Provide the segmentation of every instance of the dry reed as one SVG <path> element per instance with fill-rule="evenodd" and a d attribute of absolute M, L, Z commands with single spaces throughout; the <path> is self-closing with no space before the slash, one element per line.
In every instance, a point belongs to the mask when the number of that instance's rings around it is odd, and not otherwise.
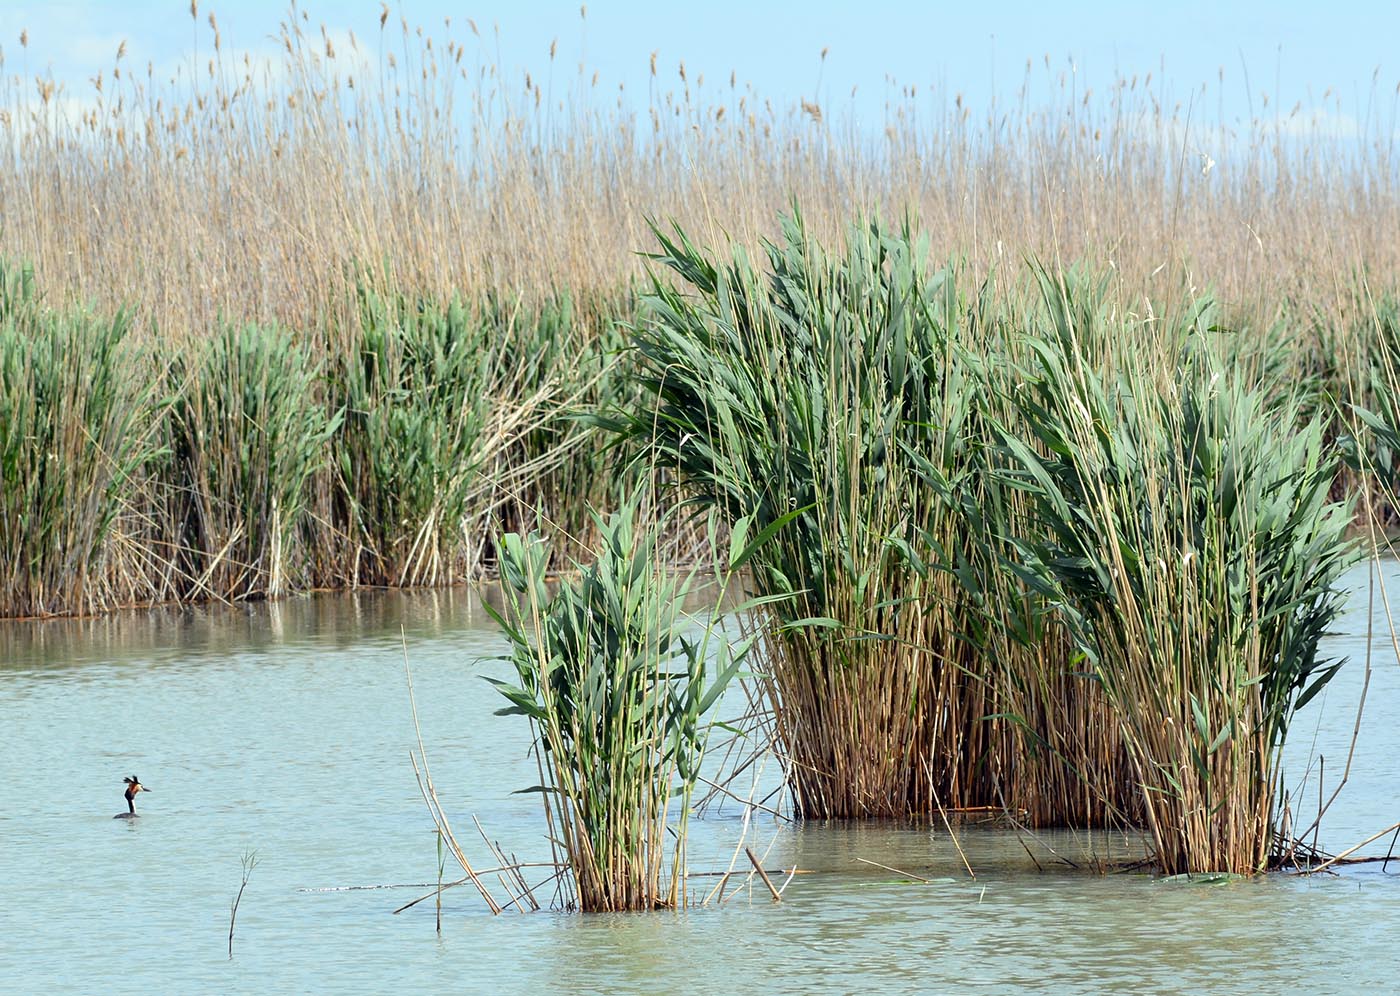
<path fill-rule="evenodd" d="M 609 294 L 641 273 L 634 252 L 647 244 L 646 217 L 670 217 L 709 242 L 726 233 L 750 247 L 795 196 L 817 236 L 832 239 L 854 214 L 916 212 L 941 255 L 964 252 L 979 275 L 1029 252 L 1049 260 L 1089 259 L 1114 268 L 1133 302 L 1191 282 L 1213 285 L 1223 300 L 1267 319 L 1288 301 L 1324 312 L 1345 296 L 1347 278 L 1364 266 L 1378 286 L 1393 286 L 1400 271 L 1400 210 L 1390 94 L 1373 93 L 1369 128 L 1355 137 L 1317 136 L 1306 110 L 1261 106 L 1253 119 L 1235 126 L 1203 124 L 1200 110 L 1220 96 L 1210 85 L 1169 102 L 1159 77 L 1121 79 L 1101 93 L 1078 92 L 1061 66 L 1029 63 L 1019 98 L 977 114 L 951 95 L 905 87 L 887 101 L 882 129 L 855 126 L 838 108 L 778 107 L 738 79 L 718 86 L 658 72 L 643 108 L 602 88 L 588 66 L 571 79 L 557 73 L 551 95 L 497 63 L 493 45 L 462 30 L 435 33 L 392 22 L 362 26 L 379 45 L 334 40 L 294 8 L 277 33 L 281 56 L 262 62 L 224 49 L 213 15 L 194 25 L 203 57 L 170 80 L 116 52 L 113 66 L 79 89 L 21 75 L 13 49 L 0 66 L 0 199 L 6 206 L 0 253 L 31 260 L 50 296 L 133 307 L 139 326 L 176 337 L 205 334 L 221 315 L 302 327 L 328 307 L 349 309 L 349 274 L 356 263 L 381 268 L 396 286 L 441 297 L 488 287 L 541 294 L 557 287 Z M 1311 112 L 1343 115 L 1339 96 Z M 1050 98 L 1032 104 L 1031 89 L 1049 83 Z"/>

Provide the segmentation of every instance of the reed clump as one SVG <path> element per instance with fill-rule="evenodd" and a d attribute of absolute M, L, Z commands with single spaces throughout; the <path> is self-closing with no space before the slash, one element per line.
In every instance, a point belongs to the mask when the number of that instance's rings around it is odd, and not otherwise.
<path fill-rule="evenodd" d="M 1167 322 L 1118 325 L 1092 307 L 1076 307 L 1076 287 L 1041 273 L 1041 285 L 1054 321 L 1029 343 L 1034 357 L 1014 398 L 1030 437 L 1006 436 L 1009 480 L 1033 499 L 1041 530 L 1017 539 L 1025 581 L 1062 614 L 1091 679 L 1100 684 L 1122 732 L 1143 815 L 1163 870 L 1255 872 L 1265 867 L 1277 831 L 1278 757 L 1292 714 L 1324 686 L 1339 665 L 1322 659 L 1319 643 L 1340 608 L 1339 577 L 1356 552 L 1347 536 L 1352 506 L 1327 497 L 1337 470 L 1336 451 L 1324 449 L 1325 422 L 1301 419 L 1296 402 L 1282 404 L 1222 365 L 1214 353 L 1210 302 L 1192 302 Z M 1118 363 L 1106 365 L 1096 351 L 1106 347 L 1121 354 Z M 1143 357 L 1177 357 L 1176 364 L 1140 362 Z"/>
<path fill-rule="evenodd" d="M 1400 300 L 1389 294 L 1379 298 L 1364 301 L 1353 323 L 1359 330 L 1354 335 L 1364 346 L 1356 351 L 1354 368 L 1348 371 L 1351 389 L 1338 392 L 1338 396 L 1351 399 L 1350 405 L 1342 413 L 1344 426 L 1351 431 L 1342 440 L 1361 488 L 1375 487 L 1374 503 L 1368 503 L 1371 513 L 1387 524 L 1393 524 L 1400 507 L 1396 500 L 1400 492 Z"/>
<path fill-rule="evenodd" d="M 595 303 L 581 315 L 565 294 L 552 301 L 416 297 L 360 283 L 357 322 L 309 331 L 255 323 L 225 323 L 213 335 L 184 342 L 139 342 L 129 314 L 41 304 L 30 266 L 0 267 L 5 375 L 7 593 L 0 597 L 0 614 L 80 614 L 138 602 L 263 599 L 313 587 L 446 584 L 494 567 L 491 530 L 543 516 L 581 544 L 589 542 L 587 502 L 625 493 L 629 480 L 595 444 L 596 432 L 576 416 L 587 405 L 614 404 L 630 390 L 612 355 L 616 333 L 594 332 L 614 302 Z"/>
<path fill-rule="evenodd" d="M 496 682 L 510 704 L 501 713 L 525 715 L 532 724 L 549 835 L 569 872 L 565 903 L 586 912 L 645 910 L 679 907 L 686 902 L 684 875 L 689 806 L 708 740 L 708 714 L 748 653 L 748 641 L 731 646 L 718 629 L 718 605 L 695 628 L 681 609 L 697 578 L 669 570 L 659 555 L 659 530 L 639 522 L 640 497 L 634 495 L 616 512 L 595 522 L 600 540 L 596 558 L 551 590 L 549 543 L 540 535 L 506 534 L 501 543 L 503 612 L 491 610 L 509 641 L 515 683 Z"/>
<path fill-rule="evenodd" d="M 529 334 L 493 336 L 492 347 L 507 350 L 501 365 L 519 372 L 522 378 L 514 388 L 518 398 L 554 383 L 555 401 L 541 405 L 530 427 L 520 435 L 502 459 L 504 465 L 532 468 L 502 491 L 503 500 L 495 514 L 499 531 L 527 532 L 540 520 L 550 524 L 561 563 L 585 557 L 596 547 L 595 520 L 590 509 L 620 507 L 639 484 L 619 453 L 603 444 L 588 415 L 608 406 L 631 407 L 641 395 L 629 365 L 621 359 L 626 343 L 624 325 L 635 311 L 635 296 L 630 290 L 601 296 L 560 292 L 542 300 L 492 294 L 482 306 L 484 320 L 504 329 L 527 328 Z M 516 398 L 507 395 L 502 403 L 513 404 Z"/>
<path fill-rule="evenodd" d="M 929 790 L 951 792 L 966 772 L 962 739 L 977 731 L 967 717 L 983 715 L 980 688 L 937 660 L 949 647 L 924 648 L 932 598 L 924 597 L 925 580 L 904 569 L 900 548 L 937 508 L 910 508 L 908 471 L 897 433 L 917 420 L 919 407 L 943 402 L 940 364 L 948 358 L 942 323 L 922 320 L 938 299 L 924 284 L 921 251 L 908 238 L 886 237 L 877 227 L 854 226 L 843 251 L 829 256 L 795 213 L 786 220 L 783 241 L 768 246 L 762 271 L 737 246 L 727 261 L 712 262 L 677 228 L 672 236 L 659 231 L 656 261 L 682 278 L 684 289 L 655 278 L 634 340 L 655 402 L 623 419 L 631 433 L 648 439 L 659 466 L 674 469 L 687 491 L 731 521 L 753 508 L 762 529 L 791 517 L 753 561 L 754 591 L 786 598 L 765 628 L 765 693 L 773 711 L 773 734 L 791 768 L 796 810 L 807 817 L 889 815 L 932 807 Z M 938 682 L 946 673 L 953 676 L 953 695 Z"/>
<path fill-rule="evenodd" d="M 130 317 L 125 311 L 108 316 L 77 308 L 51 309 L 37 298 L 30 269 L 0 264 L 0 552 L 0 613 L 16 617 L 94 611 L 121 597 L 107 570 L 113 526 L 133 498 L 135 478 L 160 452 L 146 415 L 154 401 L 151 382 L 131 375 L 145 364 L 129 339 Z"/>
<path fill-rule="evenodd" d="M 929 814 L 939 807 L 1007 806 L 1040 823 L 1103 824 L 1135 811 L 1120 765 L 1121 738 L 1098 689 L 1079 680 L 1066 634 L 1007 564 L 1011 538 L 1034 526 L 1023 496 L 999 483 L 999 425 L 1012 409 L 1007 375 L 1013 312 L 989 284 L 974 298 L 962 292 L 966 274 L 954 266 L 935 269 L 911 225 L 853 224 L 839 250 L 828 250 L 795 213 L 784 220 L 784 240 L 767 246 L 762 270 L 739 248 L 720 263 L 695 247 L 681 230 L 657 234 L 661 249 L 652 258 L 683 280 L 679 287 L 657 277 L 633 336 L 651 401 L 612 424 L 650 447 L 658 465 L 674 471 L 684 498 L 716 509 L 732 521 L 748 508 L 773 537 L 753 558 L 752 583 L 758 595 L 783 597 L 764 622 L 763 692 L 772 709 L 773 734 L 789 764 L 797 811 L 813 817 Z"/>
<path fill-rule="evenodd" d="M 176 573 L 183 581 L 180 597 L 231 600 L 278 596 L 305 585 L 305 557 L 300 550 L 308 481 L 328 463 L 331 441 L 339 429 L 344 411 L 328 412 L 321 396 L 323 372 L 310 347 L 276 326 L 230 324 L 196 348 L 192 357 L 180 352 L 171 361 L 169 378 L 175 391 L 169 413 L 169 463 L 160 477 L 164 480 Z"/>

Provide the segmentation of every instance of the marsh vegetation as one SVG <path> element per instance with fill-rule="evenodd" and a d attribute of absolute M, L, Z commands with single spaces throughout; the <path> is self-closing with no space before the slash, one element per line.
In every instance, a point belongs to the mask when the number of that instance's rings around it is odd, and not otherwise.
<path fill-rule="evenodd" d="M 589 910 L 678 905 L 684 832 L 704 728 L 722 681 L 705 676 L 710 650 L 676 635 L 674 564 L 744 567 L 759 723 L 788 769 L 795 812 L 808 817 L 928 816 L 945 809 L 994 807 L 1035 825 L 1144 825 L 1163 870 L 1256 872 L 1279 844 L 1281 792 L 1275 763 L 1292 715 L 1335 673 L 1318 648 L 1338 609 L 1337 577 L 1396 510 L 1400 468 L 1400 189 L 1386 126 L 1321 149 L 1276 112 L 1209 135 L 1214 155 L 1197 167 L 1189 112 L 1166 101 L 1160 80 L 992 109 L 985 119 L 909 90 L 891 98 L 878 136 L 840 129 L 819 106 L 777 110 L 737 80 L 656 79 L 645 113 L 611 105 L 584 73 L 551 91 L 496 66 L 484 45 L 403 30 L 401 52 L 375 61 L 292 15 L 276 67 L 225 54 L 212 14 L 207 64 L 167 82 L 117 55 L 91 93 L 65 94 L 0 59 L 0 613 L 12 616 L 97 613 L 121 604 L 252 599 L 320 588 L 444 585 L 498 573 L 509 593 L 502 621 L 519 681 L 508 691 L 534 724 L 554 837 L 571 864 L 576 902 Z"/>

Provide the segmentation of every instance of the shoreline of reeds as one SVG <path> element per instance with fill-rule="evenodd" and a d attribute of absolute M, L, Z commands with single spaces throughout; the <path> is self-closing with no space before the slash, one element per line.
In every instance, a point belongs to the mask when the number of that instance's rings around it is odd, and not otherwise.
<path fill-rule="evenodd" d="M 836 245 L 853 217 L 910 219 L 930 259 L 955 264 L 967 300 L 991 293 L 1008 321 L 1036 298 L 1026 263 L 1038 259 L 1053 273 L 1087 272 L 1116 317 L 1151 324 L 1182 299 L 1211 295 L 1221 327 L 1235 330 L 1230 360 L 1262 385 L 1299 385 L 1313 411 L 1377 410 L 1400 351 L 1400 171 L 1382 112 L 1356 137 L 1294 135 L 1307 114 L 1263 110 L 1250 120 L 1193 127 L 1190 111 L 1163 101 L 1160 80 L 1125 78 L 1098 95 L 1062 89 L 975 113 L 959 99 L 906 87 L 890 95 L 878 130 L 810 102 L 778 107 L 740 79 L 716 82 L 655 64 L 644 103 L 603 94 L 584 66 L 547 102 L 536 79 L 514 80 L 470 24 L 433 32 L 378 18 L 361 27 L 396 53 L 371 58 L 369 45 L 336 43 L 295 11 L 278 26 L 279 56 L 259 65 L 223 48 L 216 14 L 191 8 L 206 64 L 167 79 L 121 52 L 80 90 L 16 73 L 29 48 L 0 52 L 0 250 L 11 284 L 4 293 L 52 325 L 114 320 L 130 359 L 109 386 L 139 408 L 135 467 L 89 467 L 93 489 L 113 470 L 124 504 L 104 549 L 64 550 L 64 581 L 45 580 L 38 595 L 0 594 L 0 614 L 99 611 L 109 605 L 258 597 L 314 588 L 455 583 L 494 568 L 489 535 L 549 522 L 581 552 L 591 541 L 586 506 L 608 507 L 630 488 L 609 438 L 583 423 L 591 412 L 640 402 L 628 340 L 654 268 L 652 225 L 678 224 L 703 247 L 760 256 L 796 205 L 813 240 Z M 52 513 L 12 511 L 1 525 L 10 554 Z M 278 434 L 276 465 L 256 467 L 247 426 Z M 1369 478 L 1349 468 L 1337 486 L 1357 494 Z M 1057 78 L 1050 63 L 1027 65 L 1027 81 Z M 1365 427 L 1338 424 L 1343 441 Z"/>
<path fill-rule="evenodd" d="M 561 563 L 587 549 L 593 537 L 586 507 L 607 508 L 642 483 L 629 446 L 616 439 L 609 423 L 618 411 L 652 423 L 643 352 L 636 345 L 647 295 L 621 293 L 580 306 L 562 290 L 533 305 L 499 296 L 437 299 L 360 286 L 352 328 L 290 328 L 225 320 L 215 333 L 190 343 L 148 339 L 133 330 L 131 313 L 46 304 L 30 266 L 3 263 L 0 274 L 0 404 L 11 429 L 0 443 L 0 528 L 9 567 L 0 577 L 0 617 L 39 618 L 160 604 L 276 598 L 288 593 L 356 588 L 444 586 L 496 575 L 495 534 L 543 526 L 561 539 Z M 1232 328 L 1223 306 L 1212 301 L 1210 320 L 1223 360 L 1269 398 L 1293 394 L 1295 427 L 1326 415 L 1326 444 L 1342 454 L 1330 490 L 1354 501 L 1353 535 L 1364 538 L 1393 520 L 1400 445 L 1385 433 L 1385 413 L 1397 408 L 1393 383 L 1400 355 L 1400 298 L 1357 287 L 1349 328 L 1328 330 L 1349 349 L 1321 369 L 1306 328 L 1278 323 L 1261 333 Z M 1034 325 L 1038 278 L 1032 265 L 999 283 L 978 282 L 956 258 L 939 278 L 969 319 L 985 326 Z M 1123 321 L 1151 329 L 1167 319 L 1122 312 L 1109 284 L 1078 266 L 1042 279 L 1075 281 Z M 1146 362 L 1170 381 L 1173 359 L 1119 358 L 1109 349 L 1105 363 Z M 672 542 L 703 557 L 700 535 L 681 527 Z M 661 479 L 673 477 L 680 464 L 660 468 Z"/>

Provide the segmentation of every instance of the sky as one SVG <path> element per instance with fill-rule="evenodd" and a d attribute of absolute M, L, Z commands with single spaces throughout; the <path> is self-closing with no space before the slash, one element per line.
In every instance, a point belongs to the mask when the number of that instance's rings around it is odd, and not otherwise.
<path fill-rule="evenodd" d="M 974 109 L 1015 101 L 1031 60 L 1032 103 L 1058 89 L 1065 73 L 1077 92 L 1152 72 L 1157 90 L 1172 103 L 1200 100 L 1200 116 L 1225 125 L 1302 107 L 1351 124 L 1394 113 L 1400 72 L 1400 3 L 1261 2 L 954 2 L 766 3 L 759 0 L 706 0 L 705 4 L 592 0 L 582 18 L 577 0 L 405 0 L 391 5 L 391 30 L 401 17 L 441 37 L 444 18 L 452 18 L 452 35 L 514 72 L 548 79 L 550 46 L 558 42 L 554 74 L 572 74 L 581 62 L 612 93 L 619 82 L 644 107 L 652 52 L 657 52 L 659 78 L 673 87 L 683 60 L 692 81 L 704 73 L 710 87 L 728 83 L 730 72 L 781 107 L 807 99 L 838 115 L 873 120 L 902 86 L 913 85 L 951 100 L 961 93 Z M 131 66 L 151 62 L 167 73 L 210 45 L 209 10 L 218 18 L 225 48 L 273 54 L 278 23 L 289 15 L 281 0 L 200 4 L 198 21 L 191 19 L 188 0 L 65 1 L 22 3 L 0 0 L 0 39 L 5 74 L 52 75 L 72 92 L 81 92 L 88 78 L 111 67 L 118 45 L 125 41 Z M 308 0 L 300 5 L 314 30 L 324 24 L 335 38 L 352 32 L 372 49 L 379 40 L 379 0 L 332 3 Z M 465 26 L 470 17 L 483 35 L 472 39 Z M 1208 97 L 1192 97 L 1207 83 Z"/>

